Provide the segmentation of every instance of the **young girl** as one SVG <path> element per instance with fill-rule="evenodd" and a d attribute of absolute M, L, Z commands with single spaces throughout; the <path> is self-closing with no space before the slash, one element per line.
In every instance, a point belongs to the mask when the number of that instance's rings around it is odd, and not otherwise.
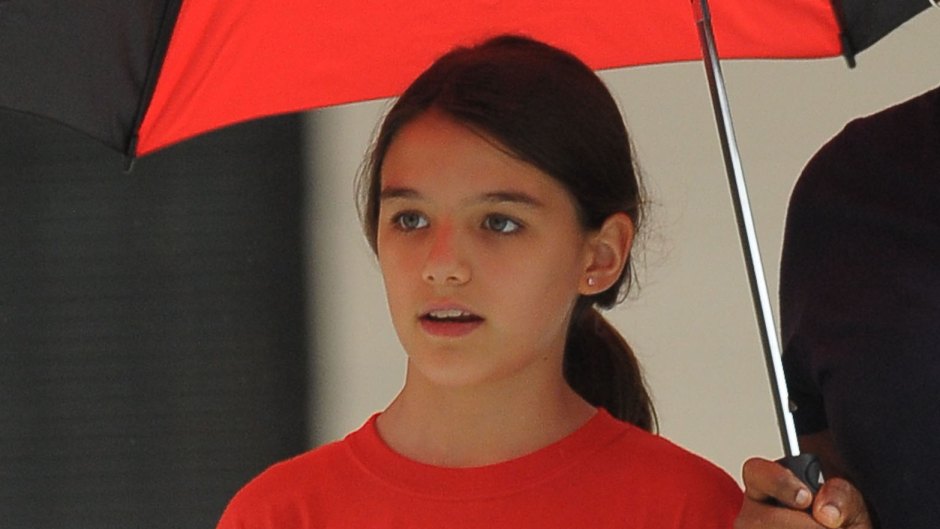
<path fill-rule="evenodd" d="M 219 529 L 354 528 L 608 528 L 729 528 L 742 502 L 741 492 L 731 478 L 716 467 L 652 433 L 655 415 L 635 357 L 621 336 L 593 307 L 612 307 L 630 284 L 630 249 L 643 204 L 627 132 L 615 102 L 599 78 L 573 55 L 526 38 L 505 35 L 471 48 L 458 48 L 439 59 L 410 86 L 387 115 L 360 183 L 360 208 L 367 236 L 380 264 L 393 323 L 409 359 L 403 390 L 388 407 L 345 438 L 270 468 L 237 493 L 221 519 Z"/>

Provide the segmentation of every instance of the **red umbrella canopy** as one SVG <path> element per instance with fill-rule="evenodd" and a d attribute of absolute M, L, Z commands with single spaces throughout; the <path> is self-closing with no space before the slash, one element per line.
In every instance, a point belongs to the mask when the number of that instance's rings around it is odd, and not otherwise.
<path fill-rule="evenodd" d="M 702 55 L 690 0 L 552 0 L 463 0 L 455 3 L 438 0 L 409 0 L 321 2 L 306 0 L 283 0 L 275 4 L 228 0 L 183 0 L 151 100 L 140 125 L 134 155 L 142 155 L 218 127 L 264 116 L 395 95 L 436 58 L 451 47 L 503 32 L 523 33 L 571 51 L 596 69 L 700 59 Z M 835 56 L 842 52 L 837 19 L 829 0 L 711 0 L 711 11 L 716 41 L 722 58 L 811 58 Z"/>

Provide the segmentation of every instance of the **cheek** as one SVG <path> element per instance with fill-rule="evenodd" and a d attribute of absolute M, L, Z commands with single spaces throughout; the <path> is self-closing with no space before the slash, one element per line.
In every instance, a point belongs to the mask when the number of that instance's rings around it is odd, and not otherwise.
<path fill-rule="evenodd" d="M 549 351 L 563 345 L 563 337 L 567 331 L 570 314 L 578 294 L 575 283 L 571 279 L 571 273 L 562 273 L 560 265 L 556 270 L 536 270 L 531 267 L 513 271 L 517 273 L 512 276 L 507 275 L 506 280 L 501 282 L 499 296 L 502 300 L 500 318 L 496 319 L 502 327 L 504 341 L 507 346 L 523 346 L 526 350 Z"/>
<path fill-rule="evenodd" d="M 377 259 L 383 279 L 390 307 L 396 302 L 401 293 L 406 293 L 412 290 L 411 284 L 418 273 L 418 269 L 414 252 L 405 251 L 400 247 L 393 244 L 384 244 L 380 242 L 378 246 Z"/>
<path fill-rule="evenodd" d="M 384 231 L 380 231 L 377 235 L 376 250 L 376 256 L 383 276 L 399 276 L 403 271 L 407 269 L 409 264 L 413 264 L 416 253 L 413 240 L 410 242 L 403 239 L 400 234 L 387 227 Z"/>
<path fill-rule="evenodd" d="M 577 297 L 580 278 L 580 263 L 572 253 L 546 250 L 544 245 L 527 252 L 521 252 L 512 258 L 493 263 L 490 269 L 496 271 L 491 275 L 497 288 L 506 293 L 505 300 L 522 314 L 549 314 L 567 311 L 567 307 Z"/>

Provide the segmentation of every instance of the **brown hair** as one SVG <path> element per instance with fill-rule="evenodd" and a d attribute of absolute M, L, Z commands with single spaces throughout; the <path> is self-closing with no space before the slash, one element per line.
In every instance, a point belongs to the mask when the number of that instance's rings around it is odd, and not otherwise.
<path fill-rule="evenodd" d="M 385 118 L 358 183 L 359 209 L 366 234 L 374 251 L 376 246 L 381 167 L 387 150 L 400 129 L 416 117 L 433 108 L 496 139 L 513 154 L 561 182 L 576 202 L 580 221 L 586 230 L 598 229 L 610 215 L 624 211 L 639 230 L 644 202 L 629 137 L 617 104 L 596 74 L 576 57 L 564 51 L 526 37 L 509 35 L 491 39 L 473 47 L 459 47 L 441 57 L 414 81 L 393 106 Z M 603 407 L 616 416 L 651 431 L 655 426 L 655 412 L 637 360 L 628 344 L 594 307 L 609 308 L 623 299 L 634 278 L 630 259 L 615 284 L 603 292 L 578 299 L 570 324 L 564 356 L 564 375 L 570 386 L 591 404 Z"/>

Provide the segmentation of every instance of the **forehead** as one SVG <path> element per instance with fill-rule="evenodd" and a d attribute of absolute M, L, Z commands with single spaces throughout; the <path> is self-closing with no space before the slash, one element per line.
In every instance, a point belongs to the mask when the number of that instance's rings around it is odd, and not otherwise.
<path fill-rule="evenodd" d="M 404 188 L 415 190 L 421 195 L 455 196 L 503 191 L 529 194 L 541 202 L 573 202 L 564 186 L 548 174 L 515 156 L 497 141 L 439 112 L 431 111 L 421 115 L 403 127 L 390 144 L 381 168 L 381 189 Z"/>

